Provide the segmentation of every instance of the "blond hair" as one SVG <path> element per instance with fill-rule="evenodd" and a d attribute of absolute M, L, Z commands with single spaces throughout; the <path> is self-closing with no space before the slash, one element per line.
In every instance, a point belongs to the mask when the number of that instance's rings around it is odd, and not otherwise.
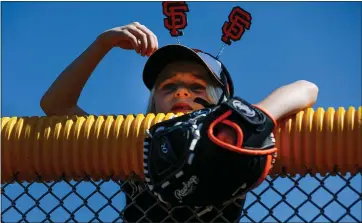
<path fill-rule="evenodd" d="M 206 88 L 206 92 L 208 97 L 211 101 L 211 103 L 216 104 L 219 100 L 222 94 L 222 89 L 213 81 L 209 78 L 208 77 L 204 78 L 208 84 Z M 155 104 L 154 95 L 155 91 L 162 82 L 167 79 L 170 75 L 167 75 L 160 73 L 151 91 L 150 92 L 146 113 L 156 113 L 156 108 Z M 225 100 L 225 96 L 224 99 L 222 100 Z"/>

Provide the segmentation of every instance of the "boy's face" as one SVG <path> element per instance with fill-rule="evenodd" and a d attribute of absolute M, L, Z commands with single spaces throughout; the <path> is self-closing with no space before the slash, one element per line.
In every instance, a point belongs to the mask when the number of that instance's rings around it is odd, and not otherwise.
<path fill-rule="evenodd" d="M 175 62 L 177 63 L 172 63 L 165 67 L 160 76 L 166 75 L 169 78 L 167 78 L 159 84 L 155 90 L 154 96 L 156 113 L 166 113 L 170 112 L 175 113 L 180 112 L 185 113 L 203 108 L 203 106 L 193 101 L 197 96 L 209 102 L 211 102 L 206 90 L 208 85 L 207 78 L 207 71 L 199 64 L 188 62 Z"/>

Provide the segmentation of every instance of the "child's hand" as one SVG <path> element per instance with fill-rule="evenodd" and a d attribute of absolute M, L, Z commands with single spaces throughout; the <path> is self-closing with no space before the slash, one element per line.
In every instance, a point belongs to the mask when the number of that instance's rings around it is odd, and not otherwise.
<path fill-rule="evenodd" d="M 117 46 L 121 48 L 130 50 L 134 49 L 138 53 L 139 53 L 143 56 L 149 56 L 158 49 L 158 40 L 155 34 L 151 31 L 145 26 L 137 22 L 135 22 L 124 26 L 118 27 L 113 28 L 102 33 L 98 38 L 102 43 L 105 47 L 112 48 Z"/>
<path fill-rule="evenodd" d="M 228 126 L 224 125 L 221 126 L 217 128 L 219 128 L 218 134 L 217 132 L 216 137 L 220 140 L 224 142 L 232 145 L 236 145 L 236 140 L 237 138 L 235 130 Z"/>

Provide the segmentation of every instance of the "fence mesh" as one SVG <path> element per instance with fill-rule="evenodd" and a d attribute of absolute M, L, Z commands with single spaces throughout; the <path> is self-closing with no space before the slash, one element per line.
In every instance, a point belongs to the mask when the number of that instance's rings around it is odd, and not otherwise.
<path fill-rule="evenodd" d="M 13 182 L 2 185 L 2 207 L 1 222 L 127 222 L 124 215 L 129 209 L 137 210 L 139 214 L 136 219 L 130 221 L 152 222 L 151 210 L 157 207 L 167 213 L 160 222 L 204 222 L 203 218 L 196 215 L 201 212 L 184 206 L 182 213 L 183 220 L 178 219 L 175 208 L 168 209 L 154 199 L 150 205 L 145 208 L 136 202 L 140 193 L 149 193 L 138 184 L 138 194 L 131 194 L 128 188 L 137 186 L 133 180 L 120 181 L 108 180 L 95 181 L 90 179 L 84 179 L 73 181 L 60 180 L 48 183 L 42 182 L 40 176 L 38 181 L 30 183 L 16 181 L 16 176 Z M 288 175 L 284 176 L 269 177 L 257 188 L 247 194 L 243 210 L 235 222 L 361 222 L 362 199 L 361 184 L 362 178 L 360 173 L 352 175 L 348 174 L 344 176 L 338 173 L 323 176 L 310 174 L 303 176 L 292 177 Z M 234 221 L 224 217 L 225 207 L 213 209 L 212 217 L 205 221 L 225 222 Z"/>

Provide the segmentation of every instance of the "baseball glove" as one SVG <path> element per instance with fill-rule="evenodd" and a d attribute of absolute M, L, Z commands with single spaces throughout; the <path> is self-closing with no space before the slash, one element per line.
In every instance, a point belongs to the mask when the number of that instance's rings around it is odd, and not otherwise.
<path fill-rule="evenodd" d="M 144 166 L 145 180 L 148 187 L 162 202 L 172 206 L 199 206 L 220 205 L 244 195 L 248 191 L 258 186 L 266 177 L 275 161 L 276 153 L 275 142 L 272 132 L 276 124 L 274 119 L 263 110 L 252 105 L 240 98 L 235 97 L 216 106 L 199 110 L 155 124 L 148 131 L 144 143 Z M 224 142 L 216 137 L 220 125 L 230 126 L 236 132 L 237 138 L 235 145 Z"/>

